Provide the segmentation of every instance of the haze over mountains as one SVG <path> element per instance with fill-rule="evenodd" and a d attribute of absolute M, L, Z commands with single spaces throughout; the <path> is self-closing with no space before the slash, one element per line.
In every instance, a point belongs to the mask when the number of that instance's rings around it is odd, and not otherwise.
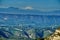
<path fill-rule="evenodd" d="M 60 15 L 60 10 L 57 10 L 46 12 L 41 11 L 32 9 L 33 10 L 29 9 L 21 9 L 13 7 L 8 7 L 10 8 L 0 8 L 0 13 L 4 13 L 11 14 L 18 14 L 31 15 Z"/>

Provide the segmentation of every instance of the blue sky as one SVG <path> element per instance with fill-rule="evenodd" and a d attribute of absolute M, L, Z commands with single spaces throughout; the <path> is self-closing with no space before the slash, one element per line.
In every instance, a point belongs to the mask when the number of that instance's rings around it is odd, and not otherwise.
<path fill-rule="evenodd" d="M 49 10 L 55 10 L 60 9 L 60 0 L 0 0 L 0 7 L 12 7 L 25 8 L 30 8 L 33 9 L 31 8 L 38 10 L 48 11 Z"/>

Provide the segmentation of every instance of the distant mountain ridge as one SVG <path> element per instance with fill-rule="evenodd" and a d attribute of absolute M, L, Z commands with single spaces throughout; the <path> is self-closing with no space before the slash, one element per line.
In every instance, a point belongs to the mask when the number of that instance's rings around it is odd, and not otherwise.
<path fill-rule="evenodd" d="M 31 14 L 36 13 L 34 14 L 39 13 L 41 12 L 37 10 L 30 10 L 20 9 L 12 7 L 8 7 L 10 8 L 0 8 L 0 13 L 4 13 L 13 14 Z"/>
<path fill-rule="evenodd" d="M 44 12 L 37 10 L 31 9 L 33 10 L 25 9 L 21 9 L 13 7 L 8 7 L 10 8 L 0 8 L 0 13 L 4 13 L 11 14 L 18 14 L 31 15 L 60 15 L 60 10 L 57 10 L 48 12 Z"/>

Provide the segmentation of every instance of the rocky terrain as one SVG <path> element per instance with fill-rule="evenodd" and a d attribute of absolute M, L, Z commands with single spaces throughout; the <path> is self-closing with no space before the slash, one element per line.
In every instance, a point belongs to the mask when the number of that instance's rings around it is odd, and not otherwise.
<path fill-rule="evenodd" d="M 44 39 L 47 40 L 60 40 L 60 28 L 59 28 L 57 29 L 56 29 L 54 33 L 50 36 Z"/>
<path fill-rule="evenodd" d="M 0 36 L 0 40 L 21 40 L 19 39 L 24 40 L 60 40 L 60 28 L 57 28 L 53 34 L 51 35 L 50 36 L 48 32 L 49 32 L 51 31 L 46 31 L 46 33 L 44 35 L 47 33 L 48 33 L 47 37 L 40 39 L 42 38 L 35 38 L 35 33 L 33 29 L 32 29 L 26 32 L 30 33 L 30 38 L 27 38 L 25 34 L 21 35 L 23 36 L 21 37 L 18 35 L 16 34 L 19 34 L 19 31 L 14 30 L 13 33 L 14 31 L 15 36 L 10 36 L 10 38 L 8 39 L 5 38 Z M 21 33 L 21 32 L 20 31 L 20 33 Z"/>

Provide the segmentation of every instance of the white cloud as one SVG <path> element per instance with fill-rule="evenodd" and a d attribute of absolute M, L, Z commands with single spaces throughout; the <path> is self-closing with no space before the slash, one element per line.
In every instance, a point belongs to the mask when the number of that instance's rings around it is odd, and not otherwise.
<path fill-rule="evenodd" d="M 22 8 L 25 9 L 31 10 L 34 9 L 33 7 L 29 6 Z"/>

